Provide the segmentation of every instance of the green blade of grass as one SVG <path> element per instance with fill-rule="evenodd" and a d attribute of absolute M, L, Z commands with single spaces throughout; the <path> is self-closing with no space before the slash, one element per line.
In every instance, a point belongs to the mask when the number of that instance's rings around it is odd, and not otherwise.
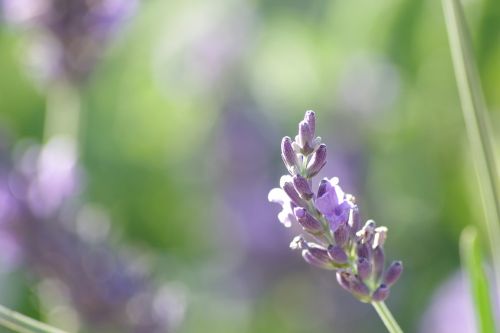
<path fill-rule="evenodd" d="M 471 292 L 475 307 L 476 315 L 476 323 L 479 333 L 485 333 L 496 332 L 493 312 L 490 296 L 490 290 L 486 276 L 483 267 L 483 258 L 480 245 L 478 241 L 478 235 L 475 227 L 469 226 L 462 231 L 460 242 L 460 254 L 463 269 L 467 272 Z"/>
<path fill-rule="evenodd" d="M 67 333 L 63 331 L 40 322 L 0 305 L 0 325 L 13 331 L 19 333 Z"/>
<path fill-rule="evenodd" d="M 461 3 L 457 0 L 442 0 L 451 52 L 462 109 L 479 186 L 481 199 L 485 215 L 482 227 L 487 235 L 498 299 L 500 300 L 500 206 L 499 201 L 497 165 L 494 153 L 493 143 L 486 106 L 472 52 L 470 38 Z"/>

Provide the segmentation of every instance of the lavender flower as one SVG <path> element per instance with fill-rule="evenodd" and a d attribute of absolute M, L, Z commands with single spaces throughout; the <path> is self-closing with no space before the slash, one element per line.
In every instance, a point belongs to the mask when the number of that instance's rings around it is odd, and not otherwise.
<path fill-rule="evenodd" d="M 340 186 L 338 177 L 322 180 L 315 194 L 312 189 L 312 179 L 326 165 L 326 145 L 321 143 L 321 138 L 315 137 L 316 119 L 313 111 L 307 111 L 299 126 L 298 134 L 293 142 L 286 136 L 282 142 L 282 158 L 290 174 L 281 177 L 280 188 L 274 188 L 269 193 L 268 201 L 278 203 L 282 206 L 282 210 L 278 215 L 279 221 L 288 227 L 297 222 L 303 229 L 303 235 L 295 237 L 289 247 L 301 250 L 303 259 L 311 265 L 324 269 L 336 271 L 338 283 L 362 302 L 382 302 L 389 296 L 390 287 L 400 278 L 403 268 L 402 263 L 398 261 L 394 262 L 385 271 L 384 266 L 385 258 L 383 246 L 387 237 L 387 227 L 377 227 L 373 220 L 369 220 L 361 227 L 358 207 L 353 196 L 344 192 Z"/>
<path fill-rule="evenodd" d="M 139 272 L 129 260 L 115 251 L 104 234 L 98 235 L 88 223 L 98 223 L 102 222 L 96 214 L 83 215 L 88 206 L 83 207 L 77 197 L 79 189 L 79 168 L 72 146 L 60 138 L 54 137 L 44 146 L 20 145 L 15 149 L 15 157 L 11 158 L 8 146 L 5 150 L 0 146 L 0 246 L 4 262 L 16 259 L 15 265 L 24 263 L 28 269 L 42 279 L 57 281 L 68 293 L 68 298 L 85 326 L 96 331 L 114 331 L 128 333 L 156 333 L 172 331 L 182 318 L 183 304 L 176 308 L 168 303 L 177 299 L 175 294 L 170 295 L 164 287 L 159 291 L 145 272 Z M 3 261 L 1 269 L 5 266 Z"/>
<path fill-rule="evenodd" d="M 14 25 L 19 26 L 30 31 L 34 37 L 31 56 L 33 65 L 38 69 L 38 75 L 45 79 L 65 79 L 75 83 L 81 83 L 92 71 L 97 61 L 101 56 L 106 45 L 124 21 L 130 16 L 137 4 L 137 0 L 97 0 L 91 1 L 77 0 L 1 0 L 0 1 L 6 20 Z"/>

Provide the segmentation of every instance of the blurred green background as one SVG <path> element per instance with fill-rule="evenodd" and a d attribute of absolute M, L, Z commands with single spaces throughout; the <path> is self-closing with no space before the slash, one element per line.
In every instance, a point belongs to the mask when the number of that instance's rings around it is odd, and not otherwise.
<path fill-rule="evenodd" d="M 395 0 L 313 1 L 224 1 L 171 1 L 151 0 L 140 3 L 134 16 L 107 51 L 87 83 L 82 86 L 81 163 L 86 172 L 82 199 L 106 212 L 111 222 L 108 240 L 112 248 L 144 266 L 155 286 L 167 285 L 179 295 L 173 300 L 175 332 L 385 332 L 372 307 L 357 302 L 337 286 L 334 275 L 305 265 L 298 254 L 287 249 L 294 232 L 281 227 L 276 217 L 279 208 L 267 202 L 267 192 L 278 185 L 280 175 L 285 173 L 279 153 L 280 137 L 294 134 L 304 111 L 312 108 L 318 115 L 317 131 L 329 148 L 328 164 L 321 176 L 339 176 L 345 190 L 357 197 L 363 216 L 390 228 L 386 256 L 403 260 L 406 270 L 387 303 L 406 332 L 423 332 L 427 321 L 436 290 L 459 270 L 458 237 L 463 227 L 481 218 L 473 169 L 470 162 L 440 3 L 436 1 Z M 25 65 L 27 35 L 5 23 L 0 26 L 0 125 L 14 143 L 29 138 L 42 143 L 46 102 L 45 90 L 32 80 Z M 493 0 L 472 0 L 465 3 L 483 86 L 497 133 L 500 103 L 500 2 Z M 82 326 L 65 319 L 39 299 L 41 279 L 24 265 L 16 265 L 11 269 L 1 269 L 0 303 L 72 331 Z M 465 295 L 467 289 L 461 288 L 451 296 Z M 451 317 L 438 316 L 445 322 Z"/>

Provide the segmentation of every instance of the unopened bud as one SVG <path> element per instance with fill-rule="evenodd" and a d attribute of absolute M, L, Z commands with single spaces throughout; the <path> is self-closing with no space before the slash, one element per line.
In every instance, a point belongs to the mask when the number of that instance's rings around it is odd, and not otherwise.
<path fill-rule="evenodd" d="M 390 290 L 388 286 L 384 284 L 381 284 L 372 295 L 372 300 L 377 302 L 384 301 L 389 296 Z"/>
<path fill-rule="evenodd" d="M 301 207 L 298 207 L 294 208 L 294 214 L 297 219 L 297 220 L 302 227 L 306 230 L 314 234 L 323 231 L 323 225 L 311 215 L 309 214 L 307 210 Z"/>
<path fill-rule="evenodd" d="M 372 250 L 372 253 L 373 273 L 375 280 L 375 281 L 379 281 L 382 276 L 384 268 L 385 257 L 384 252 L 382 247 L 379 246 Z"/>
<path fill-rule="evenodd" d="M 292 178 L 289 176 L 283 176 L 280 181 L 280 185 L 284 191 L 288 196 L 293 203 L 298 206 L 305 206 L 306 204 L 302 198 L 300 196 L 294 187 Z"/>
<path fill-rule="evenodd" d="M 356 252 L 358 256 L 364 258 L 368 260 L 370 259 L 371 251 L 369 246 L 365 243 L 358 241 L 356 245 Z"/>
<path fill-rule="evenodd" d="M 314 176 L 320 172 L 323 167 L 326 163 L 327 151 L 326 146 L 325 144 L 321 144 L 316 151 L 308 164 L 307 169 L 307 177 L 309 178 Z"/>
<path fill-rule="evenodd" d="M 329 246 L 328 253 L 328 254 L 331 260 L 340 265 L 346 264 L 348 261 L 348 257 L 345 251 L 340 246 L 336 245 Z"/>
<path fill-rule="evenodd" d="M 319 268 L 332 270 L 334 267 L 331 262 L 330 258 L 329 258 L 327 250 L 316 246 L 310 246 L 302 251 L 302 255 L 305 261 L 310 264 Z"/>
<path fill-rule="evenodd" d="M 313 197 L 313 193 L 309 184 L 308 180 L 303 177 L 299 175 L 295 175 L 293 178 L 293 182 L 296 190 L 304 199 L 308 200 L 312 198 Z"/>
<path fill-rule="evenodd" d="M 392 285 L 399 279 L 401 275 L 403 270 L 403 266 L 401 261 L 395 261 L 388 268 L 384 278 L 384 282 L 387 286 L 391 286 Z"/>
<path fill-rule="evenodd" d="M 284 137 L 282 140 L 281 146 L 281 150 L 282 158 L 285 164 L 289 171 L 293 171 L 297 166 L 297 157 L 295 152 L 292 147 L 292 141 L 290 137 Z"/>
<path fill-rule="evenodd" d="M 346 244 L 349 238 L 349 227 L 344 223 L 342 223 L 334 233 L 334 237 L 335 241 L 336 244 L 342 247 Z"/>
<path fill-rule="evenodd" d="M 357 272 L 360 279 L 364 281 L 370 277 L 372 270 L 371 264 L 370 263 L 366 258 L 360 257 L 357 261 L 356 268 L 357 266 Z"/>
<path fill-rule="evenodd" d="M 357 279 L 353 281 L 352 281 L 350 285 L 351 292 L 356 296 L 362 301 L 366 301 L 370 294 L 370 291 L 367 285 L 361 281 Z"/>
<path fill-rule="evenodd" d="M 306 155 L 310 154 L 312 152 L 311 141 L 313 140 L 314 136 L 314 135 L 310 128 L 308 123 L 305 121 L 301 121 L 299 124 L 299 129 L 298 140 L 297 140 L 302 149 L 303 153 Z"/>
<path fill-rule="evenodd" d="M 313 137 L 314 137 L 315 133 L 316 119 L 315 112 L 311 110 L 307 110 L 304 117 L 304 120 L 308 125 Z"/>

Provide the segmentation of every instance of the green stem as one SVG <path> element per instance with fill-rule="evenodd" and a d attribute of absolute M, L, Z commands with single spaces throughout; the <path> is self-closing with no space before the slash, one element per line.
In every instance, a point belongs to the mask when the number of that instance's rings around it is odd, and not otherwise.
<path fill-rule="evenodd" d="M 44 324 L 26 316 L 0 305 L 0 325 L 11 330 L 15 332 L 22 333 L 66 333 L 59 329 L 54 328 L 48 325 Z"/>
<path fill-rule="evenodd" d="M 477 176 L 485 216 L 484 223 L 484 230 L 487 234 L 496 286 L 497 296 L 500 300 L 500 212 L 498 170 L 494 151 L 494 147 L 487 110 L 472 52 L 471 42 L 464 15 L 462 6 L 458 0 L 442 0 L 452 57 L 461 104 L 474 164 Z"/>
<path fill-rule="evenodd" d="M 387 329 L 390 333 L 403 333 L 402 329 L 400 327 L 394 318 L 391 312 L 387 307 L 383 301 L 379 302 L 372 301 L 371 303 L 375 309 L 377 313 L 385 325 Z"/>

